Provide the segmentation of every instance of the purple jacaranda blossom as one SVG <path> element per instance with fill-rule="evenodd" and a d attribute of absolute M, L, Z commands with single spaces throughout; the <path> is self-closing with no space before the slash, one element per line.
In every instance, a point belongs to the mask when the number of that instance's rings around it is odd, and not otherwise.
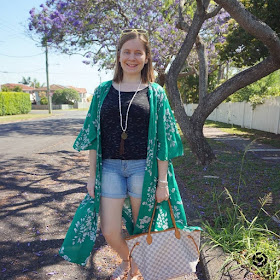
<path fill-rule="evenodd" d="M 41 10 L 37 12 L 34 8 L 30 11 L 29 26 L 30 31 L 35 33 L 51 42 L 53 47 L 62 52 L 68 54 L 80 52 L 86 53 L 90 50 L 93 54 L 89 60 L 83 62 L 87 64 L 99 64 L 100 67 L 110 69 L 114 67 L 115 46 L 122 29 L 127 28 L 143 28 L 147 30 L 151 44 L 155 68 L 157 72 L 165 72 L 172 59 L 178 52 L 186 35 L 183 31 L 176 28 L 178 20 L 178 13 L 174 13 L 178 8 L 179 0 L 174 1 L 166 10 L 163 1 L 141 1 L 136 8 L 134 3 L 128 0 L 116 0 L 113 5 L 106 1 L 91 1 L 81 0 L 77 1 L 55 0 L 48 0 L 40 6 Z M 221 11 L 214 19 L 209 19 L 205 24 L 202 34 L 208 42 L 212 41 L 208 39 L 213 37 L 212 42 L 214 44 L 216 40 L 215 34 L 215 25 L 222 32 L 228 18 L 228 15 Z M 211 55 L 210 63 L 218 55 L 209 48 Z M 98 51 L 103 46 L 104 52 Z M 198 59 L 192 56 L 191 60 Z M 173 16 L 169 16 L 171 12 Z"/>

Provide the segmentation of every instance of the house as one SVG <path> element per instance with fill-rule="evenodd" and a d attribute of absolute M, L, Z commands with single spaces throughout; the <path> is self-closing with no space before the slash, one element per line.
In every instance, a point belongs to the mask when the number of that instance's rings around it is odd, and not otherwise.
<path fill-rule="evenodd" d="M 66 89 L 68 88 L 76 90 L 79 94 L 80 95 L 80 99 L 79 102 L 87 102 L 86 97 L 87 99 L 87 90 L 84 88 L 79 88 L 71 86 L 64 86 L 55 84 L 51 84 L 53 85 L 50 85 L 50 93 L 52 94 L 57 90 Z M 35 92 L 36 96 L 36 101 L 39 101 L 40 99 L 39 93 L 46 93 L 47 91 L 47 87 L 39 87 L 41 88 L 36 88 L 34 92 Z"/>
<path fill-rule="evenodd" d="M 87 102 L 87 90 L 84 88 L 78 88 L 71 86 L 67 87 L 75 90 L 80 94 L 80 98 L 79 102 Z"/>
<path fill-rule="evenodd" d="M 46 93 L 47 91 L 47 87 L 33 88 L 29 86 L 22 84 L 6 83 L 8 84 L 5 84 L 1 85 L 0 89 L 5 86 L 11 90 L 12 90 L 17 86 L 21 87 L 22 91 L 25 92 L 30 93 L 30 99 L 33 104 L 40 104 L 39 102 L 41 98 L 39 93 Z M 80 98 L 79 102 L 86 103 L 87 101 L 87 90 L 84 88 L 79 88 L 71 86 L 64 86 L 56 84 L 52 84 L 51 86 L 50 84 L 50 92 L 51 96 L 56 90 L 66 89 L 68 88 L 76 90 L 79 94 Z"/>
<path fill-rule="evenodd" d="M 36 100 L 36 96 L 34 92 L 34 88 L 24 84 L 8 83 L 4 84 L 3 85 L 2 83 L 1 88 L 4 87 L 6 87 L 12 91 L 15 87 L 20 87 L 22 90 L 22 92 L 25 92 L 30 94 L 30 99 L 32 103 L 36 103 L 37 99 Z"/>

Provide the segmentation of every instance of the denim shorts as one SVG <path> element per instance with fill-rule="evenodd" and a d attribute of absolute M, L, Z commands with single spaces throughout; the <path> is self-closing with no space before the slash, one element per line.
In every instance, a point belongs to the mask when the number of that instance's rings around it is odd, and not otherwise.
<path fill-rule="evenodd" d="M 102 173 L 101 192 L 101 196 L 109 198 L 126 198 L 128 195 L 135 198 L 142 198 L 142 190 L 144 178 L 146 163 L 146 159 L 134 160 L 105 159 L 102 162 Z"/>

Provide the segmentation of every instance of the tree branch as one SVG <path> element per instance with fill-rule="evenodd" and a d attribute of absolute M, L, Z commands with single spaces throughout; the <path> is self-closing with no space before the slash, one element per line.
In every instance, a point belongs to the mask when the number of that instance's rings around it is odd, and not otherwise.
<path fill-rule="evenodd" d="M 191 69 L 191 70 L 187 72 L 183 72 L 179 73 L 178 77 L 181 78 L 196 74 L 197 74 L 197 70 L 194 68 Z"/>
<path fill-rule="evenodd" d="M 247 10 L 245 8 L 242 3 L 236 0 L 215 0 L 215 2 L 223 7 L 239 24 L 242 28 L 252 35 L 260 40 L 266 45 L 274 59 L 280 63 L 280 40 L 275 31 L 270 28 L 267 24 L 258 19 Z"/>
<path fill-rule="evenodd" d="M 127 25 L 129 21 L 129 19 L 124 12 L 121 7 L 116 1 L 112 1 L 112 2 L 118 10 L 120 15 L 124 18 L 125 22 L 125 25 Z"/>
<path fill-rule="evenodd" d="M 271 56 L 254 66 L 239 73 L 230 79 L 225 82 L 220 86 L 210 93 L 203 98 L 202 103 L 198 106 L 193 115 L 195 119 L 199 114 L 201 118 L 207 118 L 216 107 L 232 94 L 242 88 L 252 83 L 253 83 L 279 69 L 279 66 L 274 60 Z"/>
<path fill-rule="evenodd" d="M 185 0 L 180 0 L 179 7 L 179 21 L 176 26 L 177 28 L 182 30 L 186 32 L 188 32 L 190 26 L 186 23 L 183 16 L 183 12 L 185 3 Z"/>
<path fill-rule="evenodd" d="M 211 12 L 206 14 L 206 19 L 208 19 L 214 17 L 219 13 L 222 8 L 220 5 L 218 6 Z"/>
<path fill-rule="evenodd" d="M 203 98 L 207 93 L 208 81 L 208 67 L 206 49 L 205 44 L 202 39 L 200 35 L 198 35 L 196 41 L 196 48 L 199 60 L 199 104 Z"/>

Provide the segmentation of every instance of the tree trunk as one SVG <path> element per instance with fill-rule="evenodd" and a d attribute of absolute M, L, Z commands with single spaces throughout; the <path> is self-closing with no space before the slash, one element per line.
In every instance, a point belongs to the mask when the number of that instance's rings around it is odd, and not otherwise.
<path fill-rule="evenodd" d="M 226 9 L 231 15 L 245 30 L 259 39 L 269 48 L 270 56 L 259 63 L 239 73 L 221 85 L 212 92 L 200 99 L 198 106 L 190 118 L 186 115 L 177 85 L 178 76 L 195 42 L 202 24 L 209 14 L 206 13 L 207 5 L 203 5 L 209 1 L 197 0 L 197 10 L 194 16 L 193 21 L 189 29 L 185 39 L 176 57 L 172 63 L 166 78 L 166 85 L 176 117 L 181 129 L 189 144 L 193 153 L 195 153 L 199 161 L 204 165 L 211 163 L 215 156 L 211 148 L 203 136 L 203 125 L 206 119 L 216 107 L 232 94 L 238 90 L 272 73 L 280 68 L 280 41 L 277 33 L 264 23 L 257 19 L 245 9 L 243 5 L 237 0 L 215 0 L 215 2 Z"/>
<path fill-rule="evenodd" d="M 156 82 L 163 87 L 165 83 L 166 78 L 166 74 L 164 73 L 159 73 L 158 78 L 157 76 Z"/>
<path fill-rule="evenodd" d="M 205 19 L 205 10 L 208 7 L 200 7 L 200 9 L 196 11 L 192 24 L 189 29 L 183 44 L 176 57 L 172 63 L 169 71 L 166 78 L 166 85 L 167 91 L 170 97 L 171 104 L 174 109 L 175 115 L 180 127 L 183 134 L 186 138 L 188 142 L 193 153 L 195 154 L 202 165 L 207 165 L 216 158 L 210 146 L 206 140 L 203 135 L 203 125 L 205 121 L 204 115 L 201 119 L 199 116 L 193 117 L 188 117 L 185 111 L 180 95 L 177 85 L 177 79 L 180 72 L 183 67 L 187 57 L 192 49 L 198 35 L 198 33 Z"/>
<path fill-rule="evenodd" d="M 216 158 L 214 153 L 211 147 L 207 141 L 203 134 L 203 128 L 205 120 L 191 117 L 187 117 L 189 121 L 186 121 L 186 115 L 184 111 L 184 114 L 176 114 L 176 118 L 180 126 L 182 132 L 184 136 L 187 140 L 191 150 L 196 156 L 199 162 L 200 163 L 205 166 L 209 164 Z"/>
<path fill-rule="evenodd" d="M 198 55 L 199 61 L 199 100 L 200 100 L 207 94 L 208 82 L 208 67 L 206 49 L 205 44 L 202 39 L 200 35 L 198 35 L 197 38 L 196 43 L 196 47 Z"/>

